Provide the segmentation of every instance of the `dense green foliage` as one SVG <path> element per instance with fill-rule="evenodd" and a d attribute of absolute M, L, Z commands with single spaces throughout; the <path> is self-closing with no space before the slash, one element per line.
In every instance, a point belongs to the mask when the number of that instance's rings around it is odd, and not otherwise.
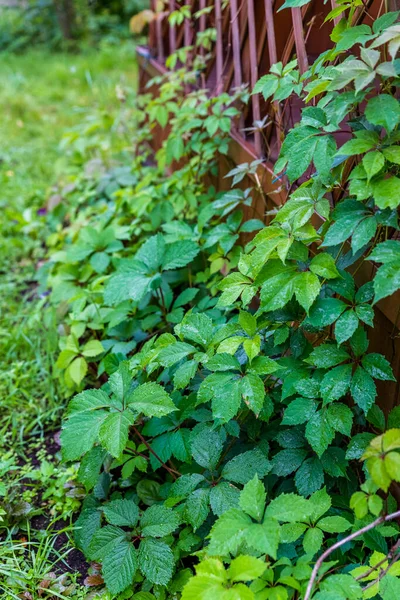
<path fill-rule="evenodd" d="M 118 110 L 93 112 L 65 138 L 61 151 L 67 155 L 68 173 L 47 206 L 47 216 L 33 222 L 10 218 L 5 232 L 18 262 L 23 255 L 20 232 L 32 242 L 31 258 L 41 259 L 36 279 L 43 297 L 35 324 L 43 322 L 54 334 L 53 317 L 57 316 L 60 350 L 52 372 L 61 396 L 71 396 L 60 436 L 65 467 L 45 461 L 27 476 L 48 487 L 49 509 L 54 517 L 69 518 L 83 499 L 74 530 L 76 544 L 95 565 L 95 584 L 107 586 L 98 594 L 108 599 L 257 600 L 356 600 L 360 598 L 395 599 L 400 593 L 397 510 L 392 482 L 400 481 L 400 412 L 397 406 L 386 418 L 379 406 L 376 382 L 395 380 L 387 358 L 369 350 L 368 334 L 374 325 L 375 303 L 399 290 L 398 191 L 400 105 L 397 99 L 399 30 L 396 14 L 386 14 L 370 27 L 350 27 L 355 1 L 337 3 L 344 17 L 331 33 L 336 46 L 319 58 L 305 75 L 300 75 L 296 63 L 274 65 L 253 90 L 279 102 L 296 93 L 305 103 L 300 122 L 287 134 L 275 170 L 283 185 L 291 186 L 291 196 L 266 225 L 258 218 L 245 219 L 254 200 L 254 190 L 235 187 L 256 165 L 241 165 L 231 171 L 232 190 L 220 193 L 212 184 L 221 156 L 227 156 L 231 123 L 248 97 L 246 90 L 211 98 L 196 86 L 202 61 L 158 79 L 159 95 L 146 94 L 134 99 L 125 85 L 117 85 Z M 15 480 L 12 488 L 0 488 L 6 499 L 0 517 L 14 533 L 21 524 L 11 517 L 20 493 L 29 501 L 24 485 Z M 157 128 L 169 126 L 169 136 L 155 155 L 148 144 Z M 355 276 L 363 263 L 379 266 L 361 286 Z M 5 457 L 0 474 L 16 470 L 16 459 Z M 348 141 L 338 150 L 334 134 L 346 130 Z M 42 571 L 36 561 L 30 579 L 40 586 Z M 215 33 L 207 31 L 197 40 L 207 48 Z M 53 557 L 49 537 L 40 554 Z M 185 49 L 168 63 L 172 66 L 183 60 Z M 171 17 L 177 23 L 185 13 L 179 8 Z M 287 0 L 286 6 L 299 6 L 307 2 Z"/>
<path fill-rule="evenodd" d="M 83 174 L 52 217 L 63 223 L 49 238 L 50 262 L 45 268 L 54 303 L 64 315 L 57 370 L 68 389 L 79 392 L 71 399 L 62 432 L 63 459 L 80 463 L 78 479 L 88 491 L 77 524 L 76 542 L 89 559 L 102 562 L 102 575 L 112 597 L 166 598 L 182 593 L 182 599 L 293 599 L 340 600 L 375 597 L 394 598 L 400 585 L 396 560 L 398 525 L 389 521 L 397 503 L 388 489 L 392 480 L 399 481 L 399 411 L 395 408 L 387 421 L 377 403 L 376 380 L 394 380 L 387 358 L 368 349 L 368 329 L 374 325 L 375 303 L 399 289 L 399 242 L 391 237 L 398 230 L 397 207 L 399 203 L 398 152 L 400 109 L 396 98 L 398 33 L 397 14 L 387 14 L 370 27 L 351 27 L 345 17 L 333 30 L 334 48 L 320 57 L 303 77 L 295 65 L 275 65 L 254 90 L 281 101 L 294 92 L 306 101 L 301 120 L 284 141 L 275 171 L 297 187 L 266 228 L 259 219 L 244 220 L 242 207 L 252 205 L 251 190 L 216 191 L 207 176 L 216 173 L 218 156 L 227 152 L 231 119 L 238 115 L 237 98 L 224 96 L 208 98 L 202 90 L 187 91 L 187 84 L 195 82 L 197 74 L 180 69 L 158 80 L 159 96 L 142 96 L 129 118 L 137 127 L 132 169 L 116 168 L 103 175 L 95 188 Z M 147 145 L 155 126 L 168 126 L 171 132 L 154 158 Z M 354 273 L 365 260 L 383 265 L 361 286 L 356 285 Z M 347 143 L 338 150 L 333 134 L 342 128 L 345 119 L 352 132 Z M 330 558 L 316 574 L 312 566 L 323 549 Z M 242 234 L 259 231 L 245 247 Z M 78 132 L 73 144 L 79 149 L 82 139 Z M 334 206 L 333 192 L 341 192 Z"/>

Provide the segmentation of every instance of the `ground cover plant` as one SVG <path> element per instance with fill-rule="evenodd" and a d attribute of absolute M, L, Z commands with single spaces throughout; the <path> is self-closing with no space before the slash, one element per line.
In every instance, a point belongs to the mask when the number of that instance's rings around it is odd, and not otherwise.
<path fill-rule="evenodd" d="M 111 125 L 120 121 L 125 108 L 117 98 L 116 85 L 133 91 L 137 83 L 133 48 L 126 45 L 118 49 L 105 47 L 79 55 L 51 54 L 44 50 L 30 52 L 23 56 L 9 55 L 0 65 L 2 119 L 0 126 L 2 140 L 0 174 L 2 184 L 0 232 L 1 279 L 0 320 L 1 339 L 0 406 L 1 449 L 0 456 L 0 596 L 6 598 L 66 597 L 86 597 L 87 588 L 77 584 L 77 578 L 82 583 L 88 567 L 72 545 L 71 516 L 79 509 L 84 487 L 71 483 L 77 467 L 60 464 L 60 447 L 56 436 L 67 396 L 52 372 L 57 353 L 58 341 L 56 313 L 47 307 L 46 290 L 39 287 L 37 277 L 46 255 L 45 241 L 50 232 L 45 215 L 62 196 L 64 187 L 72 185 L 76 172 L 80 171 L 79 152 L 94 162 L 101 159 L 109 166 L 117 160 L 123 161 L 126 142 Z M 73 126 L 88 119 L 86 143 L 73 153 L 59 144 L 66 129 L 74 136 Z"/>
<path fill-rule="evenodd" d="M 242 207 L 251 204 L 251 192 L 235 188 L 223 194 L 209 185 L 206 175 L 216 171 L 218 154 L 226 154 L 230 125 L 246 92 L 209 98 L 194 86 L 201 64 L 191 72 L 181 69 L 158 79 L 159 95 L 139 97 L 133 169 L 108 173 L 99 183 L 97 196 L 79 197 L 68 213 L 59 211 L 67 226 L 52 237 L 48 279 L 54 304 L 67 300 L 56 370 L 74 395 L 68 407 L 61 436 L 64 461 L 80 464 L 77 478 L 87 491 L 76 526 L 75 542 L 89 560 L 101 563 L 101 576 L 112 597 L 207 599 L 211 598 L 339 600 L 376 597 L 388 600 L 398 595 L 398 511 L 392 483 L 399 480 L 399 411 L 395 408 L 387 420 L 379 407 L 375 381 L 395 379 L 385 356 L 369 351 L 368 332 L 374 325 L 375 304 L 398 289 L 398 129 L 400 110 L 396 95 L 398 34 L 397 13 L 386 14 L 371 27 L 351 27 L 354 3 L 343 3 L 329 17 L 343 16 L 331 35 L 335 44 L 301 77 L 294 62 L 285 68 L 278 64 L 258 82 L 254 92 L 279 101 L 296 92 L 305 102 L 300 123 L 286 136 L 275 173 L 294 187 L 289 199 L 265 228 L 259 218 L 244 222 Z M 171 134 L 154 157 L 146 145 L 155 127 L 168 125 Z M 365 260 L 379 265 L 369 280 L 358 286 L 353 274 Z M 345 126 L 350 128 L 349 140 L 339 149 L 332 134 Z M 240 233 L 259 232 L 244 247 Z M 334 205 L 332 191 L 341 192 Z"/>
<path fill-rule="evenodd" d="M 399 480 L 400 421 L 397 407 L 386 418 L 380 407 L 375 381 L 395 379 L 387 358 L 369 350 L 368 333 L 374 325 L 375 304 L 398 290 L 398 129 L 400 110 L 397 96 L 398 13 L 386 14 L 369 29 L 350 26 L 355 2 L 341 3 L 330 18 L 343 17 L 331 35 L 336 45 L 300 77 L 295 61 L 288 66 L 275 65 L 252 92 L 280 101 L 294 92 L 304 100 L 301 121 L 286 137 L 275 169 L 283 184 L 293 186 L 290 198 L 265 225 L 261 218 L 244 219 L 244 209 L 252 205 L 252 190 L 237 189 L 238 169 L 232 170 L 233 189 L 225 193 L 215 189 L 209 176 L 217 173 L 219 156 L 227 153 L 231 126 L 249 92 L 209 98 L 197 85 L 203 59 L 158 79 L 159 93 L 140 95 L 134 103 L 124 85 L 117 88 L 120 111 L 112 118 L 91 114 L 66 137 L 63 148 L 69 156 L 69 186 L 63 186 L 62 199 L 45 218 L 47 253 L 36 279 L 44 294 L 43 313 L 56 314 L 60 347 L 52 373 L 63 395 L 71 397 L 63 422 L 61 441 L 64 466 L 46 460 L 30 474 L 49 488 L 50 507 L 58 516 L 81 512 L 74 524 L 75 543 L 92 565 L 86 583 L 96 588 L 90 597 L 148 600 L 168 598 L 242 600 L 355 600 L 362 597 L 391 600 L 399 595 L 399 534 L 396 484 Z M 39 588 L 37 595 L 67 596 L 69 581 L 56 581 L 61 587 L 46 587 L 50 563 L 38 560 L 31 578 Z M 32 545 L 40 555 L 59 562 L 60 551 L 51 552 L 52 534 Z M 164 146 L 155 154 L 149 143 L 156 129 L 168 125 L 170 133 Z M 361 286 L 355 282 L 355 272 L 364 261 L 377 267 Z M 351 128 L 346 144 L 338 149 L 333 133 L 345 127 Z M 196 41 L 208 49 L 215 32 L 209 31 Z M 178 65 L 191 48 L 170 59 L 170 65 Z M 76 585 L 70 593 L 83 598 L 86 591 Z M 75 493 L 63 495 L 68 478 Z M 171 15 L 178 23 L 186 8 Z M 16 469 L 12 457 L 4 468 Z M 288 0 L 288 7 L 305 3 Z"/>

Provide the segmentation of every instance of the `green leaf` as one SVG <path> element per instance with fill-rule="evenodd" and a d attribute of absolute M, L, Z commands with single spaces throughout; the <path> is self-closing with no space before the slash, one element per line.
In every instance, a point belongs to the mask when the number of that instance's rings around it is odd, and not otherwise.
<path fill-rule="evenodd" d="M 102 445 L 105 448 L 109 451 L 111 455 L 117 458 L 120 457 L 127 444 L 129 431 L 130 426 L 134 423 L 135 419 L 134 415 L 129 411 L 110 413 L 100 426 L 99 433 L 99 438 Z"/>
<path fill-rule="evenodd" d="M 92 560 L 102 560 L 107 554 L 111 554 L 114 548 L 120 543 L 126 539 L 126 533 L 118 527 L 111 525 L 106 526 L 97 530 L 92 537 L 90 544 L 87 550 L 88 557 Z"/>
<path fill-rule="evenodd" d="M 191 380 L 195 375 L 198 367 L 198 363 L 194 360 L 186 362 L 182 365 L 175 371 L 173 380 L 175 389 L 183 389 L 188 386 L 188 385 Z"/>
<path fill-rule="evenodd" d="M 400 121 L 400 110 L 399 101 L 395 98 L 387 94 L 379 94 L 369 100 L 365 109 L 365 115 L 369 122 L 375 125 L 379 125 L 383 127 L 390 133 Z"/>
<path fill-rule="evenodd" d="M 82 352 L 83 356 L 88 357 L 95 357 L 103 353 L 104 349 L 100 341 L 96 340 L 91 340 L 85 344 L 82 350 Z"/>
<path fill-rule="evenodd" d="M 284 412 L 284 416 L 282 420 L 282 424 L 287 425 L 297 425 L 302 424 L 306 422 L 312 417 L 315 412 L 317 407 L 317 403 L 313 399 L 303 398 L 298 398 L 291 402 Z"/>
<path fill-rule="evenodd" d="M 230 552 L 234 553 L 242 541 L 244 532 L 252 523 L 251 518 L 238 509 L 230 509 L 218 519 L 211 529 L 210 538 L 210 543 L 208 547 L 208 554 L 213 555 L 224 555 Z"/>
<path fill-rule="evenodd" d="M 362 592 L 360 584 L 350 575 L 344 574 L 340 574 L 336 575 L 331 575 L 322 581 L 320 585 L 320 589 L 325 592 L 332 592 L 337 594 L 341 594 L 348 600 L 359 600 L 362 596 Z"/>
<path fill-rule="evenodd" d="M 253 373 L 249 373 L 243 377 L 241 381 L 241 391 L 243 399 L 246 405 L 258 416 L 262 409 L 264 404 L 265 392 L 264 384 L 261 378 L 257 375 Z"/>
<path fill-rule="evenodd" d="M 256 474 L 244 487 L 240 494 L 240 498 L 239 503 L 242 510 L 257 521 L 261 521 L 265 508 L 266 494 L 264 486 Z"/>
<path fill-rule="evenodd" d="M 165 367 L 170 367 L 189 355 L 198 351 L 194 346 L 183 342 L 176 342 L 163 348 L 158 356 L 158 359 L 161 365 Z"/>
<path fill-rule="evenodd" d="M 339 277 L 340 275 L 338 271 L 334 260 L 332 256 L 326 253 L 321 252 L 312 259 L 310 263 L 310 270 L 314 273 L 324 278 L 329 279 L 333 279 Z"/>
<path fill-rule="evenodd" d="M 206 488 L 202 488 L 196 490 L 190 494 L 186 502 L 186 510 L 185 510 L 187 522 L 192 526 L 195 532 L 205 521 L 209 513 L 209 508 L 210 490 Z"/>
<path fill-rule="evenodd" d="M 331 508 L 332 501 L 330 495 L 327 493 L 326 488 L 320 490 L 313 493 L 309 500 L 309 501 L 312 506 L 312 510 L 311 519 L 314 523 Z"/>
<path fill-rule="evenodd" d="M 335 325 L 335 336 L 338 344 L 342 344 L 342 343 L 351 337 L 356 330 L 358 326 L 359 322 L 358 318 L 355 312 L 351 310 L 347 310 L 340 316 Z"/>
<path fill-rule="evenodd" d="M 210 503 L 212 511 L 215 515 L 220 516 L 231 508 L 239 508 L 239 498 L 240 494 L 239 489 L 232 484 L 223 481 L 212 488 L 210 492 Z"/>
<path fill-rule="evenodd" d="M 329 533 L 343 533 L 351 527 L 351 523 L 346 519 L 340 516 L 329 516 L 325 517 L 318 521 L 318 527 L 323 531 Z"/>
<path fill-rule="evenodd" d="M 90 450 L 88 451 L 82 459 L 79 469 L 77 478 L 79 482 L 83 483 L 87 492 L 94 487 L 98 479 L 100 470 L 107 453 L 101 446 L 95 446 Z"/>
<path fill-rule="evenodd" d="M 251 524 L 244 532 L 244 537 L 246 542 L 249 547 L 258 551 L 269 555 L 276 559 L 280 536 L 280 528 L 278 522 L 275 518 L 265 517 L 263 524 Z"/>
<path fill-rule="evenodd" d="M 253 93 L 262 93 L 264 100 L 273 95 L 277 89 L 279 84 L 279 78 L 272 74 L 268 74 L 260 78 L 254 86 Z"/>
<path fill-rule="evenodd" d="M 265 562 L 252 556 L 242 555 L 231 561 L 228 571 L 228 576 L 230 580 L 235 582 L 240 581 L 250 581 L 261 576 L 267 567 Z"/>
<path fill-rule="evenodd" d="M 101 514 L 96 503 L 92 508 L 84 508 L 75 523 L 75 532 L 74 536 L 76 545 L 80 549 L 86 554 L 88 554 L 88 550 L 94 536 L 101 528 Z"/>
<path fill-rule="evenodd" d="M 268 517 L 272 517 L 281 522 L 291 523 L 295 523 L 299 521 L 306 521 L 310 516 L 312 508 L 308 501 L 303 497 L 290 492 L 289 494 L 283 494 L 272 500 L 268 506 L 267 505 L 265 516 Z"/>
<path fill-rule="evenodd" d="M 180 522 L 178 514 L 172 509 L 162 505 L 153 505 L 146 510 L 140 521 L 141 532 L 144 537 L 164 537 L 170 534 L 179 526 Z"/>
<path fill-rule="evenodd" d="M 130 407 L 136 411 L 150 417 L 161 417 L 177 410 L 174 404 L 169 396 L 162 386 L 156 383 L 150 382 L 138 386 L 128 398 L 126 402 Z"/>
<path fill-rule="evenodd" d="M 273 467 L 272 473 L 280 477 L 286 477 L 298 469 L 302 464 L 308 454 L 307 450 L 299 448 L 287 448 L 277 453 L 274 457 L 271 463 Z"/>
<path fill-rule="evenodd" d="M 147 538 L 141 541 L 139 548 L 138 564 L 143 575 L 152 583 L 165 586 L 168 584 L 172 576 L 175 564 L 174 556 L 169 546 L 162 541 L 150 538 Z"/>
<path fill-rule="evenodd" d="M 400 580 L 389 573 L 384 576 L 384 577 L 380 583 L 380 592 L 382 596 L 382 600 L 393 600 L 396 598 L 400 597 Z"/>
<path fill-rule="evenodd" d="M 86 374 L 88 369 L 87 363 L 84 357 L 76 357 L 70 364 L 67 368 L 67 372 L 68 374 L 76 385 L 80 385 Z"/>
<path fill-rule="evenodd" d="M 103 560 L 102 571 L 104 581 L 109 591 L 113 594 L 117 594 L 121 592 L 131 584 L 135 575 L 137 568 L 137 554 L 135 549 L 131 543 L 127 541 L 120 541 L 112 550 L 110 553 L 106 554 Z"/>
<path fill-rule="evenodd" d="M 309 528 L 306 532 L 303 541 L 303 547 L 305 552 L 312 555 L 316 554 L 320 549 L 322 545 L 323 539 L 323 532 L 317 527 L 313 528 Z"/>
<path fill-rule="evenodd" d="M 81 415 L 77 414 L 71 417 L 64 423 L 61 435 L 61 439 L 63 459 L 67 461 L 72 461 L 78 459 L 93 447 L 94 443 L 98 440 L 100 427 L 106 418 L 108 413 L 103 410 L 97 410 L 92 412 L 87 411 Z"/>
<path fill-rule="evenodd" d="M 223 445 L 220 436 L 217 431 L 213 431 L 206 428 L 201 431 L 192 441 L 192 454 L 195 461 L 201 466 L 210 470 L 214 470 L 218 462 L 222 452 Z"/>
<path fill-rule="evenodd" d="M 285 2 L 279 10 L 281 10 L 285 8 L 291 8 L 300 7 L 305 5 L 309 3 L 311 0 L 286 0 Z M 278 600 L 280 599 L 275 599 Z"/>
<path fill-rule="evenodd" d="M 323 378 L 321 384 L 321 393 L 325 403 L 331 402 L 335 400 L 338 400 L 345 395 L 349 388 L 351 380 L 352 368 L 351 364 L 346 364 L 335 367 L 326 373 Z"/>
<path fill-rule="evenodd" d="M 365 432 L 366 433 L 360 433 L 352 437 L 347 448 L 346 455 L 346 459 L 351 460 L 359 460 L 362 456 L 373 438 L 374 438 L 374 434 Z"/>
<path fill-rule="evenodd" d="M 67 415 L 78 414 L 88 411 L 92 411 L 103 408 L 108 408 L 110 405 L 110 400 L 107 394 L 102 389 L 89 389 L 74 396 L 74 398 L 69 402 Z"/>
<path fill-rule="evenodd" d="M 349 407 L 341 403 L 335 403 L 328 406 L 326 411 L 327 419 L 328 423 L 334 430 L 339 432 L 348 437 L 352 436 L 351 435 L 351 431 L 353 422 L 353 413 Z"/>
<path fill-rule="evenodd" d="M 303 462 L 301 466 L 298 470 L 295 476 L 295 482 L 298 492 L 303 496 L 307 497 L 309 496 L 321 488 L 324 482 L 324 475 L 321 463 L 316 457 L 312 457 Z"/>
<path fill-rule="evenodd" d="M 123 499 L 116 499 L 104 506 L 103 511 L 108 522 L 113 525 L 121 526 L 134 527 L 137 523 L 139 516 L 139 510 L 137 505 L 133 500 Z"/>
<path fill-rule="evenodd" d="M 339 299 L 335 298 L 319 298 L 312 307 L 308 319 L 309 323 L 316 327 L 321 328 L 330 325 L 338 319 L 338 318 L 347 307 L 345 303 Z"/>
<path fill-rule="evenodd" d="M 294 282 L 294 289 L 297 300 L 302 307 L 308 312 L 310 308 L 318 296 L 321 288 L 321 285 L 318 278 L 314 273 L 307 271 L 308 272 L 299 273 Z"/>
<path fill-rule="evenodd" d="M 391 367 L 388 361 L 380 354 L 374 353 L 365 355 L 362 359 L 362 364 L 364 368 L 370 375 L 376 379 L 387 381 L 396 381 Z"/>
<path fill-rule="evenodd" d="M 315 452 L 320 458 L 334 439 L 334 431 L 329 423 L 326 411 L 321 410 L 321 411 L 315 413 L 309 420 L 306 426 L 306 438 Z"/>
<path fill-rule="evenodd" d="M 192 341 L 207 347 L 210 342 L 213 335 L 213 322 L 207 315 L 200 313 L 191 313 L 186 315 L 179 327 L 179 334 Z"/>
<path fill-rule="evenodd" d="M 226 479 L 238 483 L 245 484 L 251 480 L 256 475 L 260 478 L 265 477 L 271 469 L 270 463 L 259 449 L 256 449 L 245 452 L 235 457 L 225 465 L 222 471 L 222 476 Z"/>
<path fill-rule="evenodd" d="M 367 414 L 370 409 L 374 404 L 377 393 L 375 384 L 372 378 L 361 366 L 357 366 L 357 367 L 352 378 L 350 390 L 356 404 Z"/>
<path fill-rule="evenodd" d="M 377 206 L 382 209 L 390 208 L 395 209 L 400 203 L 400 178 L 393 176 L 391 177 L 372 182 L 372 188 L 374 200 Z"/>
<path fill-rule="evenodd" d="M 362 163 L 367 175 L 368 180 L 369 180 L 378 173 L 384 167 L 385 161 L 383 154 L 379 151 L 372 151 L 365 155 L 363 159 Z"/>
<path fill-rule="evenodd" d="M 252 337 L 256 334 L 257 328 L 257 320 L 253 315 L 246 311 L 239 311 L 239 323 L 242 328 L 246 334 Z"/>
<path fill-rule="evenodd" d="M 350 358 L 349 354 L 344 349 L 339 347 L 335 344 L 322 344 L 315 348 L 305 361 L 319 368 L 323 368 L 327 369 L 335 366 Z"/>

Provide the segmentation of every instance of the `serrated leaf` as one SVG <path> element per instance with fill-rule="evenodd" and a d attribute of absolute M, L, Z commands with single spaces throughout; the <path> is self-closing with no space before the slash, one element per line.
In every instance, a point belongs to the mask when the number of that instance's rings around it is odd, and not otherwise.
<path fill-rule="evenodd" d="M 252 523 L 244 532 L 244 538 L 248 546 L 253 549 L 271 556 L 276 559 L 280 536 L 280 528 L 278 522 L 275 518 L 265 517 L 265 518 L 262 524 L 257 523 L 257 524 Z"/>
<path fill-rule="evenodd" d="M 235 582 L 240 581 L 244 582 L 253 580 L 261 576 L 267 567 L 264 561 L 261 560 L 252 556 L 242 555 L 231 561 L 228 571 L 228 576 L 230 580 Z"/>
<path fill-rule="evenodd" d="M 352 378 L 350 390 L 356 404 L 367 414 L 370 409 L 374 404 L 377 393 L 375 384 L 372 378 L 361 366 L 357 366 L 357 367 Z"/>
<path fill-rule="evenodd" d="M 306 426 L 306 437 L 311 446 L 320 458 L 325 451 L 332 442 L 334 438 L 334 431 L 330 425 L 325 411 L 322 410 L 315 413 L 309 420 Z"/>
<path fill-rule="evenodd" d="M 130 527 L 134 527 L 137 523 L 139 516 L 139 510 L 137 505 L 133 500 L 123 499 L 116 499 L 104 506 L 103 511 L 108 522 L 113 525 Z"/>
<path fill-rule="evenodd" d="M 348 310 L 343 312 L 336 322 L 335 327 L 335 336 L 338 344 L 342 344 L 342 343 L 350 338 L 356 330 L 358 326 L 359 322 L 358 318 L 356 314 L 353 310 Z"/>
<path fill-rule="evenodd" d="M 295 478 L 295 484 L 298 491 L 301 495 L 307 497 L 320 489 L 324 483 L 324 475 L 321 463 L 317 458 L 313 457 L 304 461 L 303 463 L 296 473 Z"/>
<path fill-rule="evenodd" d="M 395 98 L 387 94 L 380 94 L 370 99 L 365 109 L 365 115 L 369 122 L 375 125 L 380 125 L 386 129 L 389 134 L 392 131 L 400 121 L 400 110 L 399 101 Z"/>
<path fill-rule="evenodd" d="M 185 512 L 187 521 L 192 527 L 195 532 L 205 521 L 210 511 L 209 504 L 210 494 L 210 490 L 206 488 L 202 488 L 196 490 L 189 495 L 186 502 Z"/>
<path fill-rule="evenodd" d="M 126 404 L 131 408 L 138 412 L 150 417 L 161 417 L 177 410 L 169 395 L 162 386 L 156 383 L 150 382 L 138 386 L 129 396 L 126 401 Z"/>
<path fill-rule="evenodd" d="M 212 488 L 210 492 L 210 503 L 212 511 L 215 515 L 220 516 L 231 508 L 239 508 L 239 500 L 240 492 L 238 488 L 227 482 L 221 482 Z"/>
<path fill-rule="evenodd" d="M 240 498 L 239 503 L 242 510 L 257 521 L 261 521 L 265 509 L 266 493 L 264 486 L 256 474 L 244 487 L 240 494 Z"/>
<path fill-rule="evenodd" d="M 99 430 L 99 438 L 103 447 L 109 451 L 111 455 L 117 458 L 121 455 L 127 444 L 129 431 L 130 426 L 134 423 L 135 419 L 134 415 L 129 411 L 110 413 L 102 423 Z"/>
<path fill-rule="evenodd" d="M 153 505 L 146 510 L 140 521 L 141 532 L 144 537 L 164 537 L 170 534 L 179 526 L 180 522 L 178 514 L 171 508 L 161 505 Z"/>
<path fill-rule="evenodd" d="M 387 381 L 394 381 L 396 380 L 393 374 L 392 369 L 389 363 L 381 354 L 376 353 L 372 353 L 364 356 L 362 360 L 362 364 L 364 368 L 370 375 L 376 379 Z"/>
<path fill-rule="evenodd" d="M 267 505 L 265 516 L 268 517 L 272 517 L 281 522 L 290 523 L 295 523 L 299 521 L 306 521 L 310 516 L 312 508 L 307 500 L 301 496 L 291 493 L 288 494 L 283 494 L 272 500 L 268 506 Z"/>
<path fill-rule="evenodd" d="M 242 540 L 244 532 L 252 523 L 251 518 L 238 509 L 230 509 L 218 519 L 211 529 L 210 538 L 210 543 L 208 547 L 208 553 L 211 555 L 224 555 L 230 552 L 234 553 L 238 547 Z"/>
<path fill-rule="evenodd" d="M 168 584 L 172 576 L 175 564 L 174 556 L 169 546 L 160 540 L 147 538 L 141 541 L 139 548 L 138 563 L 141 571 L 146 578 L 152 583 L 165 586 Z"/>
<path fill-rule="evenodd" d="M 89 411 L 82 414 L 77 414 L 72 416 L 64 423 L 61 435 L 62 452 L 64 460 L 69 461 L 76 460 L 91 449 L 96 441 L 98 440 L 100 427 L 109 414 L 103 410 L 97 410 L 91 412 Z"/>
<path fill-rule="evenodd" d="M 235 457 L 225 465 L 222 471 L 222 476 L 226 479 L 238 483 L 245 484 L 256 475 L 261 479 L 267 475 L 271 469 L 270 463 L 261 451 L 262 450 L 256 449 L 245 452 Z"/>
<path fill-rule="evenodd" d="M 103 560 L 102 571 L 104 581 L 107 587 L 112 594 L 117 594 L 121 592 L 132 583 L 137 567 L 137 552 L 131 543 L 127 541 L 120 541 L 113 549 L 110 553 L 106 554 Z"/>
<path fill-rule="evenodd" d="M 259 376 L 253 373 L 248 373 L 241 379 L 241 393 L 244 401 L 254 413 L 257 417 L 263 408 L 265 394 L 265 390 L 263 381 Z"/>
<path fill-rule="evenodd" d="M 286 409 L 282 420 L 282 424 L 287 425 L 298 425 L 304 423 L 310 419 L 315 412 L 317 407 L 317 403 L 313 399 L 305 398 L 298 398 L 293 400 Z"/>
<path fill-rule="evenodd" d="M 323 531 L 329 533 L 342 533 L 347 530 L 351 527 L 351 523 L 346 519 L 340 516 L 328 516 L 323 518 L 318 521 L 318 527 Z"/>

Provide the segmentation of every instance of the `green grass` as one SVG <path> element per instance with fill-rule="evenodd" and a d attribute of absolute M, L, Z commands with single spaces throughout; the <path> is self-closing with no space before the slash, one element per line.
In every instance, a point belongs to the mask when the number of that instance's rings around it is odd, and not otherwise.
<path fill-rule="evenodd" d="M 69 566 L 68 558 L 73 546 L 69 543 L 70 530 L 60 538 L 60 527 L 51 528 L 61 519 L 67 524 L 80 503 L 79 489 L 75 499 L 70 483 L 76 472 L 59 463 L 59 454 L 49 432 L 58 430 L 66 399 L 65 390 L 60 387 L 52 372 L 58 352 L 57 316 L 47 305 L 47 298 L 38 287 L 38 270 L 46 261 L 46 244 L 50 222 L 43 213 L 49 198 L 56 193 L 62 196 L 63 187 L 75 178 L 91 158 L 100 157 L 106 161 L 128 144 L 121 132 L 125 106 L 117 98 L 116 89 L 135 90 L 137 74 L 133 45 L 125 43 L 120 46 L 87 49 L 78 54 L 52 54 L 43 50 L 33 50 L 23 55 L 3 55 L 0 61 L 0 291 L 0 598 L 11 598 L 64 598 L 85 599 L 88 589 L 76 583 L 79 573 Z M 42 519 L 42 525 L 33 526 L 35 516 Z"/>
<path fill-rule="evenodd" d="M 81 122 L 89 123 L 92 118 L 114 117 L 121 110 L 116 95 L 116 86 L 129 90 L 136 86 L 136 72 L 133 44 L 123 44 L 119 47 L 111 46 L 85 50 L 78 54 L 52 54 L 43 50 L 34 50 L 24 55 L 3 55 L 0 65 L 0 175 L 0 210 L 2 214 L 0 225 L 0 395 L 0 445 L 22 444 L 25 435 L 42 435 L 46 427 L 53 427 L 58 424 L 63 404 L 63 398 L 52 376 L 52 367 L 57 351 L 57 336 L 53 317 L 44 307 L 45 301 L 37 297 L 35 278 L 39 267 L 45 256 L 44 244 L 47 233 L 45 219 L 37 211 L 45 205 L 57 182 L 66 183 L 74 163 L 70 149 L 61 143 L 65 133 L 71 130 L 82 132 Z M 97 137 L 90 135 L 91 152 L 96 155 Z M 74 169 L 82 168 L 78 160 Z"/>

